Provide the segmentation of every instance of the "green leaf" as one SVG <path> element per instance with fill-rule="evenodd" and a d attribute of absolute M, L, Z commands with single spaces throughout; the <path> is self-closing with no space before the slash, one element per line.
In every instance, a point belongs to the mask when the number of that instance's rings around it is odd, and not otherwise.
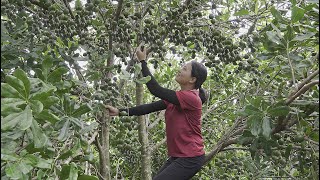
<path fill-rule="evenodd" d="M 41 129 L 38 124 L 34 119 L 32 122 L 31 129 L 33 137 L 32 139 L 34 140 L 34 147 L 37 148 L 41 148 L 45 146 L 47 144 L 48 140 L 47 136 L 45 135 Z"/>
<path fill-rule="evenodd" d="M 63 104 L 65 114 L 70 115 L 71 115 L 74 110 L 74 106 L 75 104 L 74 100 L 70 99 L 71 98 L 67 95 L 64 95 Z"/>
<path fill-rule="evenodd" d="M 282 44 L 280 37 L 278 37 L 278 36 L 275 32 L 271 31 L 267 31 L 266 33 L 268 37 L 269 40 L 277 44 L 283 45 Z"/>
<path fill-rule="evenodd" d="M 80 175 L 78 178 L 78 180 L 97 180 L 99 179 L 95 176 L 85 175 Z"/>
<path fill-rule="evenodd" d="M 270 126 L 270 120 L 266 115 L 263 119 L 262 126 L 262 132 L 263 136 L 267 139 L 270 139 L 271 132 L 272 130 Z"/>
<path fill-rule="evenodd" d="M 47 81 L 53 83 L 60 81 L 61 81 L 61 79 L 62 75 L 68 72 L 68 69 L 64 67 L 60 67 L 56 69 L 51 73 L 49 75 Z"/>
<path fill-rule="evenodd" d="M 34 114 L 39 114 L 43 109 L 43 105 L 40 101 L 36 100 L 31 100 L 30 103 L 32 111 Z"/>
<path fill-rule="evenodd" d="M 276 7 L 273 7 L 270 9 L 272 14 L 275 18 L 275 19 L 279 21 L 283 21 L 283 18 L 279 11 L 274 8 Z"/>
<path fill-rule="evenodd" d="M 79 133 L 81 134 L 85 134 L 89 132 L 94 130 L 95 129 L 99 126 L 99 123 L 95 122 L 92 123 L 88 126 L 87 126 L 82 129 L 81 129 Z"/>
<path fill-rule="evenodd" d="M 5 170 L 7 177 L 10 177 L 12 179 L 22 179 L 23 177 L 21 172 L 20 169 L 19 165 L 16 163 L 8 163 L 6 166 Z"/>
<path fill-rule="evenodd" d="M 4 130 L 9 130 L 16 127 L 21 130 L 25 130 L 29 128 L 31 125 L 33 119 L 31 110 L 29 106 L 26 106 L 25 110 L 19 113 L 12 114 L 2 119 L 1 120 L 1 129 Z"/>
<path fill-rule="evenodd" d="M 72 156 L 73 152 L 70 150 L 68 150 L 68 151 L 60 155 L 57 159 L 60 160 L 66 159 Z"/>
<path fill-rule="evenodd" d="M 38 74 L 37 75 L 43 76 L 45 81 L 47 80 L 48 76 L 49 73 L 51 68 L 53 65 L 53 61 L 51 57 L 52 56 L 47 55 L 47 57 L 46 55 L 42 63 L 42 70 L 41 74 L 42 75 Z M 38 76 L 40 79 L 42 78 Z"/>
<path fill-rule="evenodd" d="M 291 15 L 291 22 L 294 23 L 300 20 L 304 17 L 305 10 L 297 6 L 295 6 L 292 8 Z"/>
<path fill-rule="evenodd" d="M 58 98 L 54 96 L 50 96 L 44 101 L 40 101 L 44 104 L 44 108 L 48 108 L 52 106 L 54 104 L 58 102 L 59 102 L 59 98 Z"/>
<path fill-rule="evenodd" d="M 291 41 L 294 37 L 295 35 L 294 34 L 293 27 L 292 29 L 291 25 L 287 25 L 287 29 L 285 34 L 284 37 L 287 42 Z"/>
<path fill-rule="evenodd" d="M 121 73 L 119 78 L 125 80 L 129 80 L 131 77 L 130 73 L 129 73 L 125 70 L 122 69 L 121 72 L 122 70 L 122 75 Z"/>
<path fill-rule="evenodd" d="M 22 159 L 19 164 L 19 171 L 20 171 L 24 174 L 28 174 L 33 168 L 30 164 L 30 162 L 24 159 Z"/>
<path fill-rule="evenodd" d="M 85 104 L 81 106 L 72 113 L 72 117 L 76 117 L 75 118 L 79 117 L 84 114 L 91 111 L 92 109 L 89 104 L 85 103 L 87 104 Z"/>
<path fill-rule="evenodd" d="M 267 113 L 271 116 L 275 117 L 280 116 L 285 116 L 290 112 L 290 108 L 287 106 L 279 106 L 272 108 L 268 109 Z"/>
<path fill-rule="evenodd" d="M 60 118 L 53 114 L 54 113 L 48 112 L 50 111 L 46 109 L 42 111 L 40 111 L 42 112 L 35 117 L 38 119 L 42 119 L 40 120 L 48 121 L 52 124 L 54 124 L 59 121 L 60 121 Z"/>
<path fill-rule="evenodd" d="M 245 115 L 249 116 L 250 115 L 255 115 L 263 113 L 257 108 L 250 104 L 246 106 L 245 105 L 245 109 L 243 111 Z"/>
<path fill-rule="evenodd" d="M 1 152 L 1 161 L 17 161 L 19 158 L 19 156 L 14 153 L 8 154 L 4 153 L 6 152 Z"/>
<path fill-rule="evenodd" d="M 91 19 L 91 24 L 95 26 L 102 26 L 103 24 L 101 21 L 94 19 L 92 21 Z"/>
<path fill-rule="evenodd" d="M 14 76 L 15 76 L 23 82 L 25 91 L 26 98 L 28 98 L 30 93 L 30 82 L 28 78 L 26 73 L 21 69 L 19 68 L 20 69 L 16 69 L 14 73 L 13 72 Z"/>
<path fill-rule="evenodd" d="M 292 145 L 290 144 L 286 147 L 284 156 L 287 160 L 289 157 L 292 149 Z"/>
<path fill-rule="evenodd" d="M 23 100 L 18 98 L 1 98 L 1 116 L 5 117 L 11 114 L 18 113 L 22 111 L 22 109 L 17 107 L 18 106 L 25 104 L 27 103 Z"/>
<path fill-rule="evenodd" d="M 70 121 L 71 120 L 67 119 L 64 124 L 62 128 L 58 137 L 58 139 L 59 141 L 63 141 L 67 138 L 69 129 Z"/>
<path fill-rule="evenodd" d="M 24 97 L 13 87 L 6 83 L 1 83 L 1 97 L 10 98 L 19 98 L 24 99 Z"/>
<path fill-rule="evenodd" d="M 70 165 L 63 165 L 60 173 L 59 174 L 59 179 L 64 180 L 69 178 L 70 170 Z"/>
<path fill-rule="evenodd" d="M 78 174 L 77 165 L 73 162 L 72 162 L 70 167 L 70 171 L 69 178 L 67 179 L 72 180 L 77 180 L 78 176 Z"/>
<path fill-rule="evenodd" d="M 248 127 L 249 127 L 252 134 L 253 135 L 257 137 L 257 135 L 258 137 L 262 129 L 261 122 L 262 124 L 262 118 L 261 116 L 253 115 L 249 117 L 247 121 Z"/>
<path fill-rule="evenodd" d="M 303 41 L 309 39 L 315 35 L 317 33 L 312 32 L 308 32 L 304 34 L 300 34 L 296 36 L 296 37 L 291 40 L 293 41 Z"/>
<path fill-rule="evenodd" d="M 5 80 L 8 84 L 17 90 L 22 97 L 26 98 L 26 92 L 23 82 L 18 78 L 14 76 L 8 75 L 6 75 Z"/>
<path fill-rule="evenodd" d="M 143 77 L 139 79 L 137 79 L 134 81 L 140 84 L 145 84 L 151 80 L 151 77 L 149 76 L 145 76 L 147 77 Z"/>
<path fill-rule="evenodd" d="M 39 158 L 38 161 L 37 165 L 35 166 L 43 169 L 51 169 L 52 168 L 51 165 L 53 163 L 53 159 L 45 159 Z"/>
<path fill-rule="evenodd" d="M 46 81 L 46 79 L 43 74 L 41 69 L 40 68 L 37 68 L 33 69 L 35 73 L 36 77 L 37 77 L 42 80 L 45 81 Z"/>
<path fill-rule="evenodd" d="M 249 15 L 249 11 L 246 9 L 242 9 L 240 10 L 235 13 L 234 12 L 234 16 L 240 16 Z"/>

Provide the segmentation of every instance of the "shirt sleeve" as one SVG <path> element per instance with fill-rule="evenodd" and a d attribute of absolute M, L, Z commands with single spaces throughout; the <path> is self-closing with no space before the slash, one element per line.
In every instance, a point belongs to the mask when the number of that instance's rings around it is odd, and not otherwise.
<path fill-rule="evenodd" d="M 120 112 L 126 112 L 128 116 L 136 116 L 148 114 L 152 112 L 158 111 L 166 109 L 167 106 L 164 101 L 160 100 L 152 103 L 140 105 L 126 109 L 124 108 L 119 109 Z"/>
<path fill-rule="evenodd" d="M 148 90 L 155 96 L 161 99 L 176 105 L 180 105 L 177 97 L 175 91 L 165 88 L 161 87 L 155 79 L 154 77 L 149 70 L 148 66 L 147 68 L 147 63 L 143 60 L 142 62 L 141 60 L 142 72 L 142 73 L 144 77 L 148 76 L 152 77 L 150 81 L 146 83 Z"/>
<path fill-rule="evenodd" d="M 202 109 L 202 105 L 200 97 L 195 93 L 194 93 L 191 91 L 177 91 L 176 94 L 178 98 L 180 105 L 182 109 L 193 110 L 200 110 Z"/>

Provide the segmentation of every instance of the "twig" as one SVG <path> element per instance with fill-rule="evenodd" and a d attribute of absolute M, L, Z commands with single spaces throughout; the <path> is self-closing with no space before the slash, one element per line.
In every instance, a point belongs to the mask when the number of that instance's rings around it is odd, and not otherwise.
<path fill-rule="evenodd" d="M 88 142 L 89 145 L 93 143 L 95 141 L 96 137 L 98 134 L 98 133 L 96 130 Z"/>

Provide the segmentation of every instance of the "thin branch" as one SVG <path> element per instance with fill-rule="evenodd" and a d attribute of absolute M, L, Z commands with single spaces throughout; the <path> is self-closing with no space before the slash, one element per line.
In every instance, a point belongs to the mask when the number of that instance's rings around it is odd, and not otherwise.
<path fill-rule="evenodd" d="M 291 97 L 299 91 L 304 85 L 310 81 L 316 76 L 319 74 L 319 69 L 317 70 L 311 74 L 298 85 L 296 91 L 293 92 L 288 96 Z"/>
<path fill-rule="evenodd" d="M 163 139 L 155 145 L 154 146 L 150 148 L 151 153 L 152 153 L 156 150 L 162 145 L 166 142 L 166 138 Z"/>
<path fill-rule="evenodd" d="M 286 100 L 286 104 L 290 104 L 292 102 L 298 97 L 304 93 L 308 90 L 313 86 L 317 84 L 319 84 L 319 80 L 314 80 L 316 81 L 313 81 L 309 83 L 304 86 L 297 92 L 291 97 L 290 98 Z"/>
<path fill-rule="evenodd" d="M 93 143 L 95 141 L 96 137 L 98 134 L 98 133 L 96 130 L 88 142 L 89 145 Z"/>

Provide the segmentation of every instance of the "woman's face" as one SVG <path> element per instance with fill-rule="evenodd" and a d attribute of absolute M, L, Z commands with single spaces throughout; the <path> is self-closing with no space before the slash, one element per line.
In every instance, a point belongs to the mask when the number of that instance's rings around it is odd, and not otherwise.
<path fill-rule="evenodd" d="M 191 62 L 188 63 L 184 64 L 180 70 L 178 72 L 175 78 L 176 81 L 181 85 L 191 83 L 191 84 L 195 82 L 194 79 L 196 78 L 191 76 L 192 66 Z"/>

